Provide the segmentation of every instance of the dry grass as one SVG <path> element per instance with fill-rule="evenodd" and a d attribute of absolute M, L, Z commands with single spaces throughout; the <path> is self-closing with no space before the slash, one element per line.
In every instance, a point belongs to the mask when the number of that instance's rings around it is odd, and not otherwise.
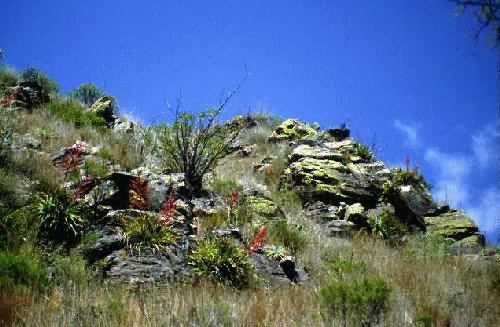
<path fill-rule="evenodd" d="M 69 287 L 57 288 L 45 296 L 32 295 L 28 302 L 25 296 L 18 310 L 16 326 L 228 326 L 330 326 L 322 320 L 318 298 L 318 293 L 325 275 L 328 257 L 348 256 L 366 265 L 369 274 L 383 278 L 392 290 L 389 302 L 389 310 L 382 317 L 380 327 L 404 326 L 413 327 L 427 326 L 490 327 L 500 326 L 499 285 L 500 268 L 498 264 L 472 260 L 468 257 L 415 255 L 408 248 L 394 249 L 382 242 L 365 236 L 355 237 L 350 243 L 318 236 L 315 253 L 310 249 L 313 258 L 308 262 L 317 264 L 316 270 L 320 273 L 301 286 L 284 286 L 272 289 L 250 289 L 242 291 L 210 285 L 143 285 L 137 286 L 113 284 L 102 285 L 98 283 L 85 287 Z M 354 318 L 347 322 L 345 326 L 357 326 Z"/>

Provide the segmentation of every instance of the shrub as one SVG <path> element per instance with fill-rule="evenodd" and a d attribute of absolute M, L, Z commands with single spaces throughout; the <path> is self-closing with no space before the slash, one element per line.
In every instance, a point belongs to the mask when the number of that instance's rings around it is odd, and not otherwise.
<path fill-rule="evenodd" d="M 6 127 L 2 126 L 0 126 L 0 166 L 5 166 L 7 162 L 8 156 L 10 152 L 10 147 L 12 140 L 12 130 Z"/>
<path fill-rule="evenodd" d="M 0 249 L 14 250 L 19 249 L 22 245 L 35 243 L 39 226 L 32 208 L 27 206 L 5 215 L 0 214 Z"/>
<path fill-rule="evenodd" d="M 303 250 L 304 250 L 308 243 L 307 238 L 304 232 L 302 231 L 300 226 L 288 224 L 285 220 L 280 220 L 271 222 L 269 226 L 269 243 L 283 245 L 287 249 L 294 255 Z"/>
<path fill-rule="evenodd" d="M 163 126 L 161 133 L 161 147 L 163 151 L 164 166 L 168 169 L 172 171 L 184 173 L 185 179 L 185 185 L 188 195 L 192 196 L 201 191 L 202 187 L 203 176 L 214 168 L 220 159 L 224 157 L 233 151 L 233 143 L 239 134 L 243 126 L 239 124 L 229 125 L 219 124 L 218 119 L 222 111 L 234 93 L 233 91 L 216 109 L 212 109 L 195 114 L 187 112 L 176 111 L 173 124 L 170 126 Z"/>
<path fill-rule="evenodd" d="M 26 287 L 32 289 L 45 289 L 48 285 L 47 267 L 36 258 L 32 256 L 24 255 L 17 255 L 7 252 L 0 252 L 0 290 L 10 289 L 17 286 Z"/>
<path fill-rule="evenodd" d="M 94 85 L 95 84 L 82 84 L 76 89 L 70 93 L 70 97 L 75 99 L 81 102 L 85 105 L 89 107 L 93 105 L 98 99 L 106 95 L 105 93 Z"/>
<path fill-rule="evenodd" d="M 33 83 L 37 84 L 40 88 L 43 94 L 49 95 L 50 94 L 57 93 L 58 89 L 58 84 L 54 81 L 49 79 L 47 75 L 43 72 L 33 67 L 26 68 L 21 74 L 21 79 L 24 81 Z"/>
<path fill-rule="evenodd" d="M 229 238 L 223 237 L 221 238 L 208 239 L 200 242 L 193 251 L 189 258 L 189 263 L 192 267 L 195 275 L 201 278 L 206 278 L 221 284 L 237 288 L 241 288 L 249 286 L 252 278 L 252 270 L 253 268 L 247 258 L 245 249 L 237 245 Z"/>
<path fill-rule="evenodd" d="M 135 218 L 121 217 L 121 221 L 124 229 L 125 238 L 128 248 L 132 250 L 140 250 L 146 248 L 151 248 L 158 251 L 167 249 L 169 245 L 175 242 L 178 237 L 177 233 L 172 229 L 170 225 L 162 223 L 158 217 L 146 214 L 141 214 L 140 216 Z"/>
<path fill-rule="evenodd" d="M 56 117 L 62 120 L 67 123 L 72 124 L 76 127 L 81 127 L 88 126 L 100 128 L 103 130 L 107 127 L 106 121 L 95 113 L 85 109 L 80 102 L 70 99 L 56 98 L 47 103 L 43 108 L 52 114 Z"/>
<path fill-rule="evenodd" d="M 3 65 L 0 65 L 0 98 L 4 95 L 7 88 L 15 86 L 18 82 L 19 78 L 18 74 L 14 71 Z"/>
<path fill-rule="evenodd" d="M 35 204 L 36 214 L 40 222 L 40 235 L 43 239 L 57 243 L 64 243 L 70 245 L 74 243 L 79 237 L 84 229 L 85 221 L 82 216 L 83 212 L 83 208 L 73 203 L 64 191 L 59 191 L 49 194 L 45 194 L 39 197 Z"/>

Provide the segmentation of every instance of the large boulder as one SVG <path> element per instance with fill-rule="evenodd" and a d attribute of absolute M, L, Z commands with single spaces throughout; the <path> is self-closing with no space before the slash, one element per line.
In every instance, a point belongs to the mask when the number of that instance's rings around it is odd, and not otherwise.
<path fill-rule="evenodd" d="M 424 218 L 427 230 L 427 233 L 437 235 L 453 242 L 452 246 L 457 249 L 466 251 L 470 250 L 474 250 L 483 246 L 484 244 L 484 236 L 480 233 L 478 228 L 471 218 L 461 212 L 450 209 L 445 212 L 437 212 L 437 215 L 425 216 Z"/>
<path fill-rule="evenodd" d="M 352 145 L 351 140 L 340 142 L 327 142 L 323 144 L 314 146 L 304 145 L 297 147 L 290 156 L 289 166 L 285 171 L 284 181 L 288 187 L 296 188 L 307 202 L 319 200 L 326 203 L 336 204 L 342 201 L 348 203 L 360 203 L 367 207 L 373 207 L 377 202 L 382 190 L 383 183 L 388 179 L 389 171 L 382 162 L 360 163 L 354 163 L 345 155 Z"/>
<path fill-rule="evenodd" d="M 310 140 L 318 133 L 315 129 L 310 126 L 295 119 L 288 119 L 278 126 L 269 138 L 269 141 L 275 142 L 278 141 L 291 141 Z"/>

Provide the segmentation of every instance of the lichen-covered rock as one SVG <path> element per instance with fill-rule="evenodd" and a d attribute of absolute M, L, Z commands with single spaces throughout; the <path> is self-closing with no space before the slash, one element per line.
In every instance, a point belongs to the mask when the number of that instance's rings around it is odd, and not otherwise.
<path fill-rule="evenodd" d="M 479 231 L 477 226 L 470 217 L 466 216 L 465 214 L 454 210 L 449 211 L 435 216 L 428 216 L 424 218 L 428 233 L 434 234 L 453 241 L 455 247 L 464 248 L 477 248 L 484 245 L 484 236 Z"/>
<path fill-rule="evenodd" d="M 317 133 L 315 129 L 310 126 L 295 119 L 288 119 L 278 126 L 269 138 L 270 141 L 290 141 L 309 140 L 313 138 Z"/>
<path fill-rule="evenodd" d="M 287 185 L 296 189 L 306 201 L 315 200 L 319 200 L 328 203 L 335 204 L 341 201 L 349 203 L 354 203 L 358 202 L 369 207 L 375 205 L 381 193 L 383 183 L 387 178 L 385 166 L 380 162 L 365 164 L 345 164 L 339 161 L 328 159 L 320 159 L 309 157 L 304 157 L 292 162 L 285 171 L 286 181 Z"/>
<path fill-rule="evenodd" d="M 253 195 L 245 196 L 245 203 L 249 211 L 254 215 L 258 217 L 271 218 L 277 218 L 279 219 L 284 218 L 284 214 L 280 208 L 271 200 L 267 198 L 260 196 Z"/>
<path fill-rule="evenodd" d="M 96 113 L 100 117 L 102 117 L 108 126 L 112 127 L 117 119 L 115 112 L 115 101 L 113 97 L 109 96 L 105 96 L 100 98 L 91 106 L 90 111 Z"/>

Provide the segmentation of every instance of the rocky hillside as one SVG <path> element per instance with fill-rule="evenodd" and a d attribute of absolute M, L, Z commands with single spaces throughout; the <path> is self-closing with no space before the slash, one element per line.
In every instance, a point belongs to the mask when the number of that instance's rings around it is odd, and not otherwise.
<path fill-rule="evenodd" d="M 386 250 L 414 254 L 425 249 L 412 245 L 418 239 L 433 242 L 449 256 L 484 253 L 484 238 L 470 217 L 462 212 L 435 202 L 430 195 L 428 183 L 415 167 L 391 168 L 377 159 L 369 147 L 352 138 L 347 127 L 326 129 L 294 119 L 280 120 L 261 114 L 238 116 L 226 122 L 217 122 L 209 113 L 202 116 L 187 114 L 174 124 L 143 126 L 118 116 L 116 99 L 87 86 L 67 96 L 58 95 L 45 80 L 31 71 L 31 76 L 14 76 L 1 86 L 0 136 L 0 244 L 4 258 L 40 258 L 42 273 L 36 277 L 39 285 L 58 279 L 60 260 L 70 260 L 76 252 L 97 278 L 108 282 L 194 284 L 206 280 L 239 289 L 297 284 L 313 291 L 333 271 L 364 271 L 364 262 L 348 263 L 348 268 L 335 268 L 346 248 L 354 255 L 354 245 L 365 239 L 382 243 Z M 190 167 L 204 160 L 208 163 L 198 183 Z M 206 152 L 196 152 L 188 161 L 179 150 L 179 144 L 189 149 L 207 148 Z M 0 266 L 10 276 L 0 289 L 17 282 L 18 273 L 4 267 Z M 399 296 L 406 298 L 403 284 L 398 286 Z M 180 134 L 187 142 L 178 144 Z"/>

